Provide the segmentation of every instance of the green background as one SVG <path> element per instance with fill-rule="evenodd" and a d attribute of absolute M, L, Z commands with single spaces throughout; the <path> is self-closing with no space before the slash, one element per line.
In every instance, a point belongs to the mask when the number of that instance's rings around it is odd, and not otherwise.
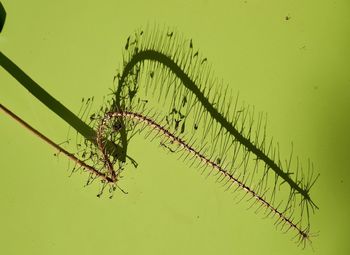
<path fill-rule="evenodd" d="M 217 76 L 221 77 L 240 93 L 241 99 L 268 113 L 269 123 L 268 130 L 280 143 L 282 151 L 288 151 L 293 140 L 295 152 L 305 158 L 310 157 L 321 176 L 312 194 L 320 209 L 312 219 L 313 231 L 320 231 L 319 237 L 313 239 L 314 253 L 310 247 L 303 251 L 290 240 L 291 236 L 275 230 L 271 220 L 262 220 L 244 203 L 236 204 L 231 193 L 225 191 L 210 178 L 206 179 L 175 156 L 164 152 L 157 144 L 139 137 L 130 146 L 130 153 L 140 164 L 139 168 L 128 171 L 122 185 L 130 194 L 124 195 L 119 193 L 112 199 L 96 197 L 98 185 L 84 187 L 86 174 L 75 174 L 70 178 L 66 159 L 62 156 L 54 157 L 54 150 L 22 128 L 7 116 L 0 114 L 1 163 L 0 194 L 0 254 L 248 254 L 350 254 L 349 230 L 350 122 L 349 118 L 350 102 L 350 4 L 349 0 L 327 1 L 252 1 L 152 1 L 25 1 L 2 1 L 7 13 L 6 25 L 0 36 L 0 50 L 19 66 L 45 89 L 75 113 L 79 110 L 82 97 L 94 96 L 101 101 L 103 96 L 109 93 L 116 68 L 121 65 L 122 49 L 129 34 L 148 23 L 164 24 L 178 29 L 187 38 L 193 38 L 194 43 L 208 58 Z M 0 69 L 0 99 L 2 103 L 58 143 L 66 141 L 68 125 L 33 97 L 5 71 Z"/>

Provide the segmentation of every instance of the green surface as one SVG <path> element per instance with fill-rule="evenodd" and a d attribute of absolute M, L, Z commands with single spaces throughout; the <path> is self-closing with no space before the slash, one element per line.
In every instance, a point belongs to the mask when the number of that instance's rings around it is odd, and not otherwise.
<path fill-rule="evenodd" d="M 312 219 L 314 232 L 320 231 L 319 237 L 313 239 L 314 253 L 310 247 L 303 251 L 289 240 L 292 236 L 275 230 L 271 220 L 261 220 L 245 203 L 235 204 L 232 193 L 226 192 L 211 179 L 206 179 L 174 156 L 163 151 L 157 144 L 137 138 L 130 147 L 130 154 L 138 160 L 140 168 L 128 171 L 121 185 L 129 191 L 129 195 L 118 194 L 112 199 L 96 197 L 98 185 L 83 187 L 87 176 L 77 173 L 70 178 L 66 159 L 62 155 L 57 158 L 53 149 L 33 136 L 4 114 L 0 114 L 1 145 L 0 226 L 0 254 L 270 254 L 349 254 L 349 188 L 350 98 L 350 35 L 349 1 L 150 1 L 2 1 L 7 13 L 6 23 L 0 37 L 1 51 L 51 94 L 74 112 L 79 112 L 82 97 L 94 96 L 101 102 L 103 96 L 109 93 L 116 68 L 121 65 L 122 49 L 129 34 L 149 21 L 175 27 L 187 37 L 192 38 L 211 63 L 215 72 L 239 92 L 241 99 L 269 114 L 269 133 L 279 141 L 283 152 L 289 150 L 291 140 L 298 155 L 311 158 L 321 176 L 312 194 L 320 209 Z M 5 71 L 0 69 L 0 101 L 32 125 L 58 143 L 66 141 L 68 126 L 31 95 Z"/>

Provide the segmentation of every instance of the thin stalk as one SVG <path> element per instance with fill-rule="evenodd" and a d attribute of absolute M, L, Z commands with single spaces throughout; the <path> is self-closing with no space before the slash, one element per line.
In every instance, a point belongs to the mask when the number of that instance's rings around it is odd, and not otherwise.
<path fill-rule="evenodd" d="M 21 124 L 21 125 L 41 139 L 65 155 L 71 160 L 85 169 L 85 171 L 89 172 L 101 178 L 105 181 L 109 183 L 113 182 L 113 180 L 105 174 L 102 173 L 98 171 L 93 167 L 89 165 L 88 165 L 76 157 L 71 153 L 67 151 L 47 137 L 31 126 L 23 120 L 18 116 L 1 104 L 0 103 L 0 107 L 3 112 Z"/>

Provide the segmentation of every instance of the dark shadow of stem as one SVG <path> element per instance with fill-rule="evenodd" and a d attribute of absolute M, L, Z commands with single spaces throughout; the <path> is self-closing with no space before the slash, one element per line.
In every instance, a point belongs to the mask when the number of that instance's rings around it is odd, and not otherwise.
<path fill-rule="evenodd" d="M 0 65 L 10 74 L 25 88 L 35 97 L 40 101 L 47 107 L 60 117 L 71 126 L 86 139 L 96 144 L 96 132 L 62 104 L 41 87 L 40 85 L 33 80 L 4 54 L 0 51 Z M 106 147 L 109 154 L 121 160 L 121 155 L 126 155 L 122 151 L 121 147 L 109 141 Z"/>
<path fill-rule="evenodd" d="M 248 150 L 256 155 L 258 159 L 262 161 L 288 184 L 293 189 L 302 195 L 304 199 L 312 204 L 317 208 L 312 201 L 309 194 L 309 190 L 304 188 L 291 178 L 289 174 L 283 171 L 272 159 L 245 137 L 213 106 L 198 87 L 182 69 L 170 58 L 164 54 L 155 50 L 144 50 L 135 54 L 128 63 L 127 63 L 119 80 L 119 84 L 116 93 L 116 101 L 115 101 L 117 109 L 121 109 L 121 100 L 120 96 L 125 80 L 134 67 L 139 63 L 148 60 L 157 62 L 167 67 L 182 81 L 183 85 L 191 91 L 206 109 L 214 119 L 218 122 Z M 124 152 L 126 153 L 127 147 L 127 141 L 125 132 L 121 132 L 122 138 L 122 142 L 121 146 L 124 148 Z"/>
<path fill-rule="evenodd" d="M 6 12 L 1 2 L 0 3 L 0 33 L 1 33 L 5 23 L 6 17 Z"/>

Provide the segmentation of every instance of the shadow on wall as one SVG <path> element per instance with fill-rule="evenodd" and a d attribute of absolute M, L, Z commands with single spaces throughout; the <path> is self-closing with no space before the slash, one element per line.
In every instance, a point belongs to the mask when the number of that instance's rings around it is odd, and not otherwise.
<path fill-rule="evenodd" d="M 6 12 L 1 2 L 0 3 L 0 33 L 1 33 L 5 23 L 6 17 Z"/>
<path fill-rule="evenodd" d="M 43 103 L 47 107 L 60 117 L 81 134 L 86 139 L 95 143 L 96 134 L 94 130 L 80 119 L 72 112 L 56 99 L 46 91 L 36 82 L 31 78 L 19 67 L 11 60 L 4 54 L 0 51 L 0 65 L 11 75 L 25 88 L 37 99 Z M 119 157 L 123 154 L 121 151 L 121 147 L 112 142 L 108 141 L 107 145 L 107 149 L 109 154 L 115 157 Z M 6 12 L 1 2 L 0 3 L 0 33 L 4 27 L 6 16 Z"/>

